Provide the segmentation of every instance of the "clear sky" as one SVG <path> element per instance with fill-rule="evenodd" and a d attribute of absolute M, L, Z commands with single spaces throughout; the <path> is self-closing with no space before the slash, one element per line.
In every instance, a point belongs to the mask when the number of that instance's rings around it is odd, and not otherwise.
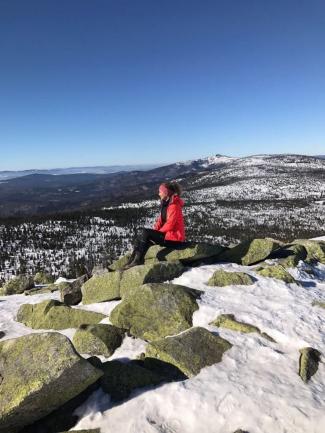
<path fill-rule="evenodd" d="M 325 2 L 321 0 L 64 0 L 0 0 L 0 170 L 15 169 L 144 163 L 165 163 L 204 157 L 218 153 L 237 156 L 262 153 L 290 153 L 325 154 Z"/>

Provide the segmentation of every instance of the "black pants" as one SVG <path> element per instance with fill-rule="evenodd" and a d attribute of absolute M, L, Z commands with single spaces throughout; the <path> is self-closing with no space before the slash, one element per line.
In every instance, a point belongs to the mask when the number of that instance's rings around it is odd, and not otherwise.
<path fill-rule="evenodd" d="M 177 241 L 165 240 L 165 234 L 157 230 L 145 228 L 140 228 L 137 235 L 135 243 L 134 252 L 139 251 L 141 254 L 141 256 L 143 259 L 149 247 L 155 244 L 176 249 L 184 248 L 189 245 L 185 242 Z"/>

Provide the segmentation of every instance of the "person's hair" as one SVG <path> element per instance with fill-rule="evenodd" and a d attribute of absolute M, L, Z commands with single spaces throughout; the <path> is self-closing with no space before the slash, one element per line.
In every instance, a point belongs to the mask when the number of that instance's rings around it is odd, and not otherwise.
<path fill-rule="evenodd" d="M 173 180 L 174 181 L 166 182 L 165 185 L 173 194 L 178 194 L 176 195 L 181 196 L 182 192 L 182 188 L 179 183 Z"/>

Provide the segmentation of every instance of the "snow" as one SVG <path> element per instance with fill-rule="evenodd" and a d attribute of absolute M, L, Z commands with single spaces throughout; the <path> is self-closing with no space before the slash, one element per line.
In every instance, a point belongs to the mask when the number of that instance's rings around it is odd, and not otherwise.
<path fill-rule="evenodd" d="M 325 265 L 316 265 L 314 277 L 306 272 L 306 265 L 301 262 L 297 268 L 289 271 L 301 284 L 288 284 L 274 279 L 264 278 L 254 273 L 254 268 L 230 264 L 208 265 L 190 269 L 172 282 L 205 291 L 198 302 L 200 307 L 193 315 L 193 326 L 202 326 L 230 341 L 233 347 L 224 354 L 221 362 L 205 368 L 195 377 L 184 381 L 135 390 L 129 399 L 119 404 L 113 404 L 108 396 L 99 389 L 76 411 L 80 418 L 74 430 L 100 427 L 102 433 L 158 433 L 192 433 L 200 431 L 207 433 L 231 433 L 240 428 L 251 433 L 323 433 L 325 429 L 325 364 L 321 361 L 318 371 L 306 385 L 298 375 L 299 348 L 311 346 L 325 354 L 324 322 L 325 312 L 319 307 L 310 305 L 313 300 L 325 299 Z M 35 303 L 45 299 L 58 299 L 58 293 L 31 296 L 17 295 L 0 298 L 0 328 L 6 332 L 4 339 L 41 331 L 34 331 L 15 321 L 15 316 L 19 306 L 26 302 Z M 233 313 L 238 320 L 255 325 L 275 339 L 276 343 L 271 342 L 256 334 L 244 334 L 208 325 L 221 313 Z M 249 286 L 208 287 L 206 283 L 215 270 L 221 268 L 231 271 L 244 271 L 256 277 L 256 282 Z M 147 342 L 126 336 L 122 345 L 110 359 L 118 359 L 126 362 L 144 352 Z M 75 307 L 109 314 L 120 301 L 114 301 Z M 64 334 L 71 338 L 75 330 L 63 330 Z M 104 319 L 102 323 L 108 323 L 109 319 Z"/>

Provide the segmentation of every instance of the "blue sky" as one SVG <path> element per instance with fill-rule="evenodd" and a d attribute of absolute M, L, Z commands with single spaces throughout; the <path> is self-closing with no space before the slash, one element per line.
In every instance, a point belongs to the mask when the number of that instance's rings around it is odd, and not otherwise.
<path fill-rule="evenodd" d="M 0 170 L 141 163 L 168 163 L 216 154 L 241 155 L 264 153 L 290 153 L 325 154 L 325 5 L 324 1 L 200 0 L 114 0 L 0 0 Z"/>

